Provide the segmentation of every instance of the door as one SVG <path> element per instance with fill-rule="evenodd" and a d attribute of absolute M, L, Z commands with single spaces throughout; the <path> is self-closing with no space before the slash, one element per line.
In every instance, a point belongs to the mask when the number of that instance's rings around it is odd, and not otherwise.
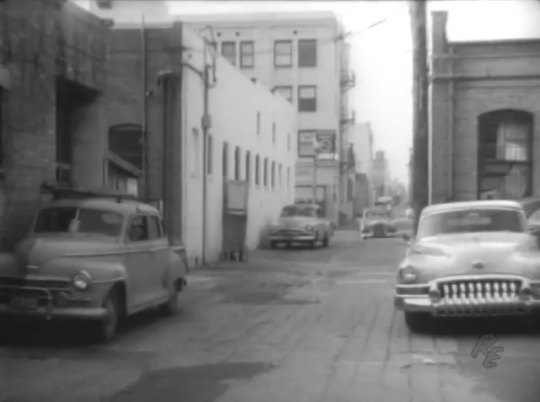
<path fill-rule="evenodd" d="M 155 297 L 156 290 L 157 276 L 156 271 L 152 269 L 154 260 L 153 262 L 152 242 L 149 237 L 148 225 L 145 215 L 141 214 L 133 216 L 128 225 L 126 244 L 126 262 L 128 299 L 131 307 L 136 310 L 143 308 L 149 305 Z"/>
<path fill-rule="evenodd" d="M 150 245 L 151 247 L 151 257 L 152 259 L 151 268 L 154 273 L 152 276 L 153 281 L 153 295 L 155 300 L 159 299 L 163 299 L 167 297 L 170 284 L 170 281 L 175 278 L 168 278 L 167 273 L 168 255 L 170 247 L 160 223 L 160 218 L 156 215 L 149 215 L 146 217 L 148 228 Z"/>

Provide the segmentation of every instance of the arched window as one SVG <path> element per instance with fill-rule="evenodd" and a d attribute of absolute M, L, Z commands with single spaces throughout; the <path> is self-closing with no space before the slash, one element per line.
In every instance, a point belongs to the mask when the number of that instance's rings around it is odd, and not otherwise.
<path fill-rule="evenodd" d="M 245 180 L 249 183 L 251 179 L 251 158 L 250 151 L 247 151 L 245 157 Z"/>
<path fill-rule="evenodd" d="M 489 198 L 512 199 L 522 198 L 532 194 L 532 147 L 533 115 L 527 112 L 516 110 L 498 110 L 482 114 L 478 118 L 478 198 L 483 199 Z"/>

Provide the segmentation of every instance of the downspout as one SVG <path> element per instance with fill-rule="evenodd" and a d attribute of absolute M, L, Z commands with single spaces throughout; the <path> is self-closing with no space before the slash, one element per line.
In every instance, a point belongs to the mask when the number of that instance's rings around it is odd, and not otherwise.
<path fill-rule="evenodd" d="M 147 163 L 147 148 L 148 144 L 147 137 L 147 54 L 146 31 L 144 14 L 141 18 L 141 42 L 142 64 L 142 81 L 141 85 L 142 95 L 142 139 L 142 159 L 141 163 L 142 167 L 141 171 L 144 192 L 143 196 L 146 201 L 149 197 Z"/>

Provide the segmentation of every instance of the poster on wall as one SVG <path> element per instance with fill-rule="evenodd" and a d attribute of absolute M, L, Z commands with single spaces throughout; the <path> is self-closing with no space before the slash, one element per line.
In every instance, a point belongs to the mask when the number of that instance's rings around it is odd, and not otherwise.
<path fill-rule="evenodd" d="M 298 140 L 298 155 L 301 157 L 313 157 L 315 154 L 319 160 L 336 160 L 336 135 L 335 131 L 329 130 L 300 130 Z"/>

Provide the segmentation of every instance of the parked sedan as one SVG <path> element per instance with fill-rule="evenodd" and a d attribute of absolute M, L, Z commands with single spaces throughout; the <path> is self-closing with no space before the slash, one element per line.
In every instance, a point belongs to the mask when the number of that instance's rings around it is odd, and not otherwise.
<path fill-rule="evenodd" d="M 93 324 L 96 335 L 105 342 L 114 336 L 120 319 L 150 307 L 159 306 L 168 313 L 178 312 L 178 293 L 185 287 L 187 266 L 181 250 L 174 250 L 165 235 L 159 211 L 150 205 L 134 200 L 84 194 L 76 196 L 64 194 L 47 205 L 38 212 L 27 237 L 17 244 L 14 253 L 0 253 L 0 318 L 3 331 L 9 330 L 9 318 L 14 316 L 25 317 L 40 317 L 53 320 L 59 318 L 88 321 Z"/>
<path fill-rule="evenodd" d="M 271 227 L 269 236 L 270 238 L 270 246 L 275 249 L 279 243 L 284 244 L 288 247 L 294 244 L 306 244 L 314 248 L 317 244 L 322 243 L 323 247 L 328 247 L 330 239 L 333 235 L 333 229 L 331 223 L 323 217 L 322 208 L 314 204 L 295 204 L 286 206 L 282 209 L 278 224 Z"/>
<path fill-rule="evenodd" d="M 397 309 L 404 311 L 406 323 L 412 332 L 423 329 L 432 317 L 469 317 L 505 315 L 514 316 L 536 316 L 540 308 L 540 259 L 534 236 L 527 232 L 525 214 L 520 204 L 514 201 L 493 201 L 458 202 L 428 206 L 422 211 L 416 237 L 411 240 L 405 257 L 398 270 L 394 301 Z"/>

